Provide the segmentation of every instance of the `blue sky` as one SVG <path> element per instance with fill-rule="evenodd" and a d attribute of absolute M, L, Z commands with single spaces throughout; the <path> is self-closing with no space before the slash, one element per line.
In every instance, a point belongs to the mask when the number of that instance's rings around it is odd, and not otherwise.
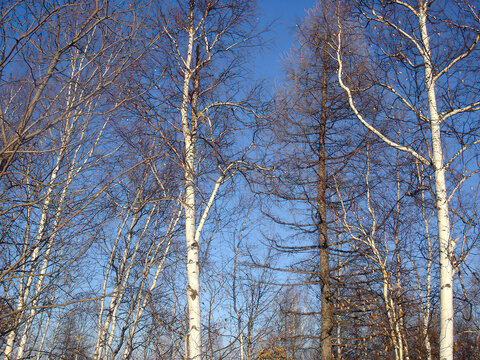
<path fill-rule="evenodd" d="M 275 80 L 281 79 L 281 59 L 288 51 L 294 43 L 294 29 L 297 21 L 305 17 L 306 11 L 314 6 L 316 0 L 259 0 L 258 2 L 261 13 L 263 15 L 265 24 L 276 20 L 273 26 L 271 35 L 269 34 L 268 39 L 273 38 L 273 41 L 269 41 L 265 48 L 258 56 L 256 63 L 255 74 L 257 78 L 262 78 L 267 80 L 269 85 L 273 85 Z"/>

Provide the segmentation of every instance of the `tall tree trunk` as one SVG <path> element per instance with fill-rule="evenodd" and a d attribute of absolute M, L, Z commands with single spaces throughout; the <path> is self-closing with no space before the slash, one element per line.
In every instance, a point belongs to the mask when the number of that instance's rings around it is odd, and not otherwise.
<path fill-rule="evenodd" d="M 426 360 L 432 360 L 432 353 L 430 339 L 428 332 L 431 313 L 431 305 L 430 301 L 431 295 L 431 284 L 432 278 L 431 274 L 433 261 L 433 254 L 432 241 L 429 226 L 429 218 L 427 217 L 426 206 L 426 201 L 424 193 L 423 191 L 421 194 L 421 204 L 422 214 L 427 242 L 427 256 L 426 279 L 426 292 L 425 297 L 427 300 L 424 305 L 420 303 L 423 321 L 422 322 L 422 331 L 423 341 L 426 352 Z M 423 165 L 419 164 L 417 166 L 417 175 L 420 185 L 424 187 L 424 183 L 422 175 L 423 169 Z M 419 281 L 418 279 L 418 291 L 419 299 L 422 299 L 421 293 L 422 286 Z M 417 276 L 417 279 L 421 278 Z"/>
<path fill-rule="evenodd" d="M 425 78 L 430 118 L 430 125 L 432 146 L 433 164 L 435 176 L 435 189 L 440 255 L 440 337 L 439 341 L 440 347 L 440 360 L 453 360 L 453 342 L 454 334 L 453 319 L 454 315 L 453 310 L 453 268 L 451 260 L 452 246 L 450 239 L 450 225 L 447 193 L 446 186 L 442 144 L 441 135 L 441 119 L 437 109 L 435 83 L 428 32 L 426 23 L 427 19 L 427 4 L 422 1 L 419 8 L 419 22 L 422 39 Z"/>
<path fill-rule="evenodd" d="M 184 168 L 185 196 L 184 200 L 185 220 L 185 233 L 187 249 L 187 279 L 188 322 L 188 360 L 201 360 L 201 327 L 199 289 L 199 244 L 195 239 L 196 226 L 195 183 L 195 156 L 196 124 L 193 123 L 193 119 L 189 119 L 188 113 L 190 102 L 189 90 L 193 73 L 191 69 L 194 40 L 194 10 L 195 2 L 191 0 L 190 7 L 187 53 L 184 66 L 184 78 L 182 100 L 180 111 L 181 113 L 182 131 L 184 139 Z"/>
<path fill-rule="evenodd" d="M 329 248 L 327 222 L 326 185 L 327 181 L 326 170 L 326 162 L 325 139 L 327 116 L 327 88 L 328 84 L 326 63 L 324 60 L 324 70 L 322 76 L 322 89 L 321 114 L 318 135 L 318 164 L 317 187 L 317 224 L 319 245 L 320 269 L 319 273 L 321 285 L 321 360 L 332 360 L 332 342 L 333 320 L 333 309 L 330 279 L 329 252 Z M 323 54 L 327 54 L 326 47 Z M 324 42 L 324 46 L 327 47 L 327 42 Z"/>

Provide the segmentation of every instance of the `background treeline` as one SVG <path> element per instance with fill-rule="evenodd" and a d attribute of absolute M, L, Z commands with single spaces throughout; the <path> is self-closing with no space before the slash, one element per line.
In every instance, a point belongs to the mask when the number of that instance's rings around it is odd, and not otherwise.
<path fill-rule="evenodd" d="M 320 1 L 297 23 L 294 47 L 283 61 L 282 80 L 274 91 L 265 88 L 251 69 L 273 36 L 253 0 L 107 1 L 9 0 L 0 2 L 0 349 L 4 359 L 66 359 L 70 360 L 131 359 L 295 359 L 480 359 L 479 149 L 480 145 L 480 2 L 457 0 L 393 0 Z"/>

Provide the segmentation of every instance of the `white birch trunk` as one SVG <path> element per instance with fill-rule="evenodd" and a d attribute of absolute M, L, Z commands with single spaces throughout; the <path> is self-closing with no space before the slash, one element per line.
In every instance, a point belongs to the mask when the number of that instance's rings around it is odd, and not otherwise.
<path fill-rule="evenodd" d="M 454 319 L 453 298 L 453 285 L 452 244 L 450 238 L 450 226 L 447 191 L 446 187 L 445 174 L 441 134 L 441 119 L 437 109 L 435 85 L 429 40 L 426 21 L 426 15 L 427 5 L 422 2 L 420 7 L 419 16 L 419 22 L 424 50 L 422 54 L 424 62 L 425 78 L 430 118 L 430 123 L 432 147 L 433 165 L 435 176 L 435 188 L 440 256 L 440 337 L 439 341 L 440 349 L 440 360 L 453 360 L 454 330 L 453 317 Z"/>
<path fill-rule="evenodd" d="M 115 329 L 116 323 L 116 314 L 123 298 L 123 290 L 128 282 L 130 272 L 134 257 L 133 255 L 129 265 L 127 266 L 129 251 L 129 246 L 134 228 L 139 219 L 140 215 L 137 210 L 133 209 L 136 205 L 136 200 L 129 211 L 136 211 L 133 215 L 128 231 L 127 239 L 121 262 L 119 268 L 119 273 L 121 277 L 120 281 L 117 280 L 109 304 L 107 317 L 100 327 L 99 334 L 97 338 L 96 346 L 94 356 L 94 360 L 108 358 L 108 354 Z M 121 227 L 117 236 L 118 240 L 121 236 Z M 135 248 L 135 253 L 137 250 L 139 245 L 139 241 Z M 100 318 L 103 315 L 99 315 Z M 101 318 L 99 320 L 101 323 Z"/>
<path fill-rule="evenodd" d="M 32 267 L 30 271 L 32 274 L 28 275 L 26 283 L 20 294 L 17 305 L 16 311 L 22 314 L 23 310 L 27 303 L 30 295 L 30 291 L 34 280 L 35 269 L 40 253 L 41 243 L 44 238 L 45 226 L 46 226 L 49 209 L 52 199 L 52 195 L 60 166 L 62 160 L 64 155 L 64 149 L 62 148 L 56 160 L 56 165 L 52 172 L 42 208 L 42 211 L 38 229 L 31 257 Z M 6 347 L 4 351 L 7 359 L 13 358 L 13 344 L 18 333 L 18 329 L 15 329 L 9 332 L 7 339 Z M 32 319 L 28 318 L 26 323 L 26 327 L 20 340 L 17 351 L 17 357 L 22 358 L 24 347 L 26 340 L 25 338 L 29 328 L 29 325 Z M 50 239 L 47 248 L 47 252 L 51 248 L 52 242 Z"/>
<path fill-rule="evenodd" d="M 66 196 L 72 182 L 76 174 L 75 167 L 77 163 L 78 152 L 82 146 L 82 140 L 85 136 L 86 126 L 84 126 L 79 144 L 75 150 L 66 178 L 55 213 L 53 226 L 43 258 L 42 264 L 39 272 L 31 305 L 31 309 L 18 347 L 17 357 L 22 358 L 28 338 L 30 334 L 30 330 L 37 311 L 36 307 L 39 301 L 39 297 L 44 290 L 43 283 L 47 274 L 47 269 L 50 263 L 50 257 L 58 230 L 59 230 Z M 73 134 L 73 127 L 75 122 L 71 124 L 68 120 L 65 126 L 65 136 L 60 153 L 57 159 L 57 163 L 51 178 L 51 189 L 53 189 L 54 183 L 61 165 L 66 155 L 67 149 L 71 141 Z M 43 215 L 48 214 L 47 207 L 42 215 L 42 220 L 38 231 L 36 243 L 40 244 L 45 236 L 46 217 L 44 220 Z M 75 121 L 78 117 L 74 116 Z M 49 200 L 52 198 L 49 195 Z"/>
<path fill-rule="evenodd" d="M 453 301 L 453 271 L 452 256 L 454 248 L 450 236 L 450 225 L 447 193 L 445 175 L 445 167 L 441 135 L 441 126 L 442 120 L 437 108 L 434 69 L 427 25 L 427 9 L 429 4 L 420 0 L 418 11 L 409 7 L 418 18 L 421 37 L 421 43 L 417 44 L 413 37 L 408 38 L 415 43 L 423 59 L 425 78 L 426 93 L 428 101 L 432 157 L 431 165 L 433 166 L 435 181 L 435 194 L 439 243 L 440 263 L 440 334 L 439 338 L 440 352 L 440 360 L 453 360 L 454 330 L 453 320 L 454 316 Z M 342 26 L 339 21 L 337 57 L 339 66 L 338 77 L 340 85 L 346 92 L 350 106 L 359 121 L 387 144 L 399 150 L 409 153 L 424 164 L 430 165 L 430 162 L 412 148 L 394 142 L 365 120 L 358 110 L 354 102 L 351 90 L 343 81 L 342 76 L 343 64 L 341 58 L 341 35 Z"/>
<path fill-rule="evenodd" d="M 105 275 L 102 290 L 102 300 L 100 303 L 100 308 L 98 313 L 97 332 L 96 341 L 94 349 L 93 359 L 99 359 L 105 336 L 107 330 L 109 330 L 105 328 L 105 323 L 103 319 L 103 315 L 105 310 L 106 303 L 107 287 L 109 279 L 110 270 L 111 270 L 117 247 L 124 227 L 125 227 L 129 217 L 128 214 L 131 210 L 131 208 L 127 210 L 127 213 L 119 227 L 111 253 Z M 135 201 L 138 199 L 136 197 Z"/>
<path fill-rule="evenodd" d="M 190 9 L 188 35 L 187 55 L 184 64 L 184 72 L 182 102 L 180 109 L 182 126 L 182 130 L 184 138 L 184 152 L 185 160 L 184 164 L 185 188 L 184 206 L 185 216 L 185 233 L 187 249 L 187 291 L 188 313 L 188 360 L 200 360 L 202 351 L 201 334 L 201 323 L 199 279 L 199 244 L 195 239 L 196 227 L 195 184 L 195 142 L 196 124 L 192 124 L 189 120 L 189 91 L 193 73 L 191 69 L 194 41 L 194 4 L 192 4 Z"/>
<path fill-rule="evenodd" d="M 153 278 L 148 289 L 148 293 L 152 293 L 156 286 L 160 275 L 163 270 L 165 261 L 170 250 L 173 234 L 176 227 L 181 216 L 181 209 L 174 214 L 174 215 L 170 223 L 165 236 L 165 240 L 157 244 L 156 248 L 148 262 L 145 264 L 144 271 L 144 282 L 147 281 L 149 271 L 153 264 L 159 260 L 158 255 L 160 246 L 166 241 L 166 246 Z M 136 301 L 135 307 L 135 315 L 133 323 L 130 328 L 129 333 L 129 338 L 127 344 L 124 349 L 122 359 L 126 360 L 130 357 L 133 346 L 133 339 L 139 322 L 147 305 L 148 296 L 139 296 Z M 147 227 L 145 226 L 144 233 Z M 139 292 L 143 290 L 140 289 Z"/>
<path fill-rule="evenodd" d="M 15 309 L 18 314 L 15 321 L 18 323 L 21 318 L 21 310 L 23 306 L 22 302 L 26 300 L 24 300 L 25 289 L 27 285 L 29 278 L 25 281 L 25 279 L 21 278 L 19 288 L 19 297 L 17 305 Z M 6 343 L 4 351 L 5 358 L 8 360 L 13 359 L 13 346 L 16 336 L 16 332 L 11 330 L 8 334 Z M 27 210 L 27 224 L 24 235 L 24 241 L 25 245 L 23 251 L 24 254 L 28 254 L 29 238 L 30 228 L 29 223 L 32 209 L 29 207 Z M 25 262 L 21 267 L 21 274 L 25 274 L 27 271 Z"/>
<path fill-rule="evenodd" d="M 54 243 L 56 235 L 60 226 L 60 217 L 63 211 L 63 207 L 69 187 L 75 176 L 80 170 L 75 168 L 79 151 L 82 146 L 82 141 L 86 132 L 86 125 L 89 121 L 86 120 L 82 130 L 81 138 L 73 156 L 60 197 L 56 210 L 52 232 L 48 238 L 48 242 L 42 257 L 41 265 L 36 276 L 38 281 L 34 284 L 34 276 L 28 276 L 27 281 L 17 305 L 17 311 L 22 311 L 28 300 L 32 286 L 34 285 L 34 290 L 31 300 L 29 315 L 25 322 L 24 328 L 17 349 L 16 358 L 22 358 L 25 350 L 31 327 L 37 312 L 36 307 L 38 303 L 40 294 L 43 290 L 43 284 L 50 261 L 50 256 Z M 49 208 L 53 199 L 53 191 L 56 186 L 57 179 L 61 165 L 66 155 L 68 146 L 70 145 L 72 138 L 74 125 L 81 115 L 82 109 L 73 112 L 69 111 L 67 117 L 64 130 L 61 147 L 55 161 L 55 166 L 53 170 L 48 183 L 48 187 L 42 209 L 41 217 L 31 257 L 32 261 L 32 266 L 31 273 L 37 273 L 34 267 L 39 259 L 42 243 L 46 235 L 46 226 L 49 214 Z M 70 109 L 76 99 L 77 93 L 77 82 L 69 85 L 67 96 L 67 109 Z M 8 336 L 5 352 L 7 359 L 12 356 L 13 348 L 13 342 L 19 333 L 13 330 Z M 72 64 L 71 77 L 77 81 L 81 73 L 76 70 L 81 67 L 85 58 L 80 58 L 78 67 L 77 66 L 78 59 L 76 56 Z M 85 106 L 87 108 L 91 106 L 91 102 L 89 100 Z M 75 55 L 79 55 L 78 51 Z"/>

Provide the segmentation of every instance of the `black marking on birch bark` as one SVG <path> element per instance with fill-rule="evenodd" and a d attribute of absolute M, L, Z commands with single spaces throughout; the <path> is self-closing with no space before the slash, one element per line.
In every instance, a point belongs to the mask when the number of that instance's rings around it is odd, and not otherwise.
<path fill-rule="evenodd" d="M 196 300 L 195 299 L 198 295 L 198 291 L 191 288 L 189 284 L 187 287 L 187 289 L 190 294 L 190 298 L 191 296 L 192 300 Z"/>

